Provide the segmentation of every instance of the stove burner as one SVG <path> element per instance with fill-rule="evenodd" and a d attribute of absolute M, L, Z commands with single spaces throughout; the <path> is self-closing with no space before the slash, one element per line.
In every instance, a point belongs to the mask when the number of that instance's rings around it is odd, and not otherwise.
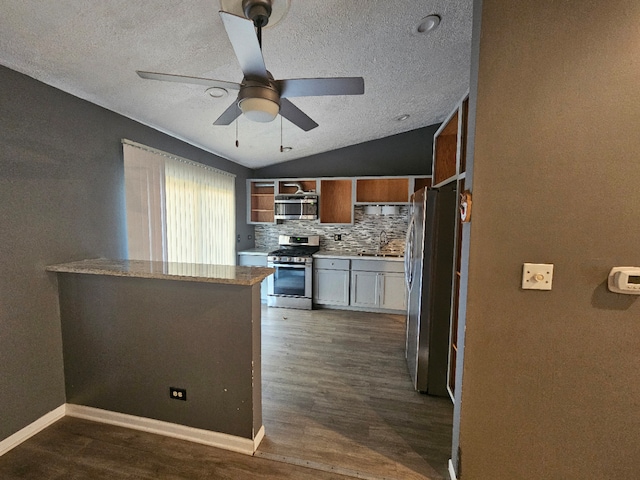
<path fill-rule="evenodd" d="M 268 256 L 277 256 L 300 257 L 309 257 L 318 251 L 319 251 L 319 247 L 314 247 L 310 246 L 306 247 L 300 246 L 301 247 L 285 247 L 269 252 Z"/>

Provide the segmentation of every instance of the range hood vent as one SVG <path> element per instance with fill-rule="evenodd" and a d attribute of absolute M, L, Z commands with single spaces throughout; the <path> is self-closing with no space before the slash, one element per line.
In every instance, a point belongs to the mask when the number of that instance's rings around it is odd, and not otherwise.
<path fill-rule="evenodd" d="M 398 215 L 400 210 L 399 206 L 395 205 L 365 205 L 364 213 L 367 215 Z"/>

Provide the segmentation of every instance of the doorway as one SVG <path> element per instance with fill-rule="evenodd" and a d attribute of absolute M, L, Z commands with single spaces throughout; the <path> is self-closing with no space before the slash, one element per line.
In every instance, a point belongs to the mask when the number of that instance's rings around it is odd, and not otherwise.
<path fill-rule="evenodd" d="M 408 374 L 404 354 L 406 317 L 398 315 L 335 310 L 296 310 L 262 307 L 262 374 L 263 422 L 267 433 L 255 455 L 359 478 L 412 479 L 448 479 L 447 462 L 450 457 L 453 407 L 449 398 L 432 397 L 415 392 Z"/>

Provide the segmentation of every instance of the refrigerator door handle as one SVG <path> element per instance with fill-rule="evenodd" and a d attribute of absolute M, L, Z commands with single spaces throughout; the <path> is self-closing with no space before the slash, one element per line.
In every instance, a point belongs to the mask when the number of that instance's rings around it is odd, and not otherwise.
<path fill-rule="evenodd" d="M 405 245 L 404 267 L 405 273 L 405 281 L 407 288 L 407 290 L 411 290 L 413 279 L 413 247 L 415 236 L 415 221 L 412 215 L 410 223 L 408 227 Z"/>

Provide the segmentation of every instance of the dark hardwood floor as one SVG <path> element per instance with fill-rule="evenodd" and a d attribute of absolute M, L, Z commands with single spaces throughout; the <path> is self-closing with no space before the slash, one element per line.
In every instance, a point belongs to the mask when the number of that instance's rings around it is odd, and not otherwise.
<path fill-rule="evenodd" d="M 208 479 L 225 480 L 273 480 L 277 479 L 306 480 L 347 480 L 341 476 L 218 449 L 190 442 L 125 428 L 98 423 L 71 417 L 65 417 L 17 447 L 0 457 L 0 479 L 7 480 L 200 480 Z"/>
<path fill-rule="evenodd" d="M 262 327 L 263 417 L 266 435 L 256 455 L 367 479 L 448 479 L 447 464 L 451 452 L 452 406 L 450 399 L 425 396 L 414 391 L 408 374 L 404 356 L 405 316 L 331 310 L 305 311 L 263 307 Z"/>
<path fill-rule="evenodd" d="M 330 310 L 302 311 L 264 307 L 263 312 L 263 413 L 266 436 L 254 457 L 148 433 L 69 417 L 65 417 L 0 458 L 0 478 L 4 480 L 111 479 L 341 479 L 343 475 L 365 479 L 387 479 L 402 480 L 447 478 L 447 462 L 450 457 L 452 406 L 448 399 L 425 396 L 413 391 L 404 362 L 404 316 Z"/>

